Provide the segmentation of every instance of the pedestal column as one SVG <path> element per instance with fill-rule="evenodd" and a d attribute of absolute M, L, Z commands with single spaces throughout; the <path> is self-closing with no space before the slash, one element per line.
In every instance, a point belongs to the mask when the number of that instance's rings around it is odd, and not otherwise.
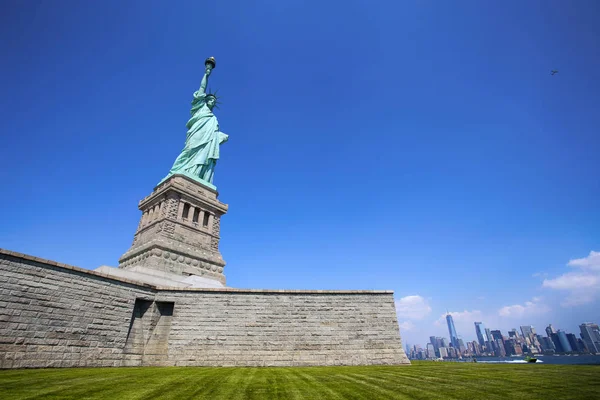
<path fill-rule="evenodd" d="M 132 269 L 142 268 L 178 274 L 184 276 L 195 275 L 216 280 L 225 285 L 225 276 L 223 272 L 225 263 L 218 249 L 218 244 L 220 240 L 219 231 L 214 229 L 214 218 L 218 219 L 227 212 L 228 206 L 217 199 L 218 193 L 213 189 L 185 176 L 176 174 L 161 182 L 149 196 L 140 201 L 138 208 L 142 211 L 142 217 L 134 238 L 133 246 L 119 259 L 119 268 Z M 197 224 L 193 222 L 194 210 L 199 211 Z M 189 205 L 187 218 L 183 218 L 185 206 Z M 204 225 L 204 215 L 208 215 L 208 225 Z"/>

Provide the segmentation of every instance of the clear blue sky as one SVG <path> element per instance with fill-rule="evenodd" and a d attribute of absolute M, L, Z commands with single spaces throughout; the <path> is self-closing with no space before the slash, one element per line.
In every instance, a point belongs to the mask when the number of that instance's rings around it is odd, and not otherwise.
<path fill-rule="evenodd" d="M 1 148 L 0 247 L 89 268 L 118 264 L 118 259 L 129 247 L 140 216 L 137 205 L 166 174 L 183 146 L 191 96 L 199 85 L 205 57 L 214 56 L 218 63 L 209 83 L 224 97 L 217 113 L 222 131 L 230 135 L 214 177 L 222 199 L 231 210 L 222 220 L 222 247 L 229 286 L 256 288 L 355 289 L 393 289 L 401 308 L 399 315 L 405 342 L 424 344 L 429 335 L 448 335 L 444 324 L 435 323 L 446 309 L 454 313 L 459 336 L 474 339 L 473 318 L 501 330 L 532 323 L 541 332 L 548 322 L 573 332 L 584 319 L 599 322 L 600 262 L 589 252 L 600 251 L 600 138 L 600 4 L 596 1 L 253 1 L 173 2 L 151 1 L 10 1 L 0 4 Z M 583 299 L 573 281 L 587 284 Z M 576 266 L 566 266 L 570 260 L 587 258 Z"/>

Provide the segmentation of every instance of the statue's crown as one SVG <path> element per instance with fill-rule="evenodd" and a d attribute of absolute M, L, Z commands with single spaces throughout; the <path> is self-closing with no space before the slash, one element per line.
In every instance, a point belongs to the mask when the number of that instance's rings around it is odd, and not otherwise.
<path fill-rule="evenodd" d="M 218 105 L 222 103 L 219 101 L 220 97 L 220 96 L 217 95 L 218 91 L 217 89 L 214 93 L 210 89 L 210 87 L 206 93 L 206 97 L 207 97 L 211 96 L 215 98 L 216 102 L 216 105 L 218 109 Z"/>

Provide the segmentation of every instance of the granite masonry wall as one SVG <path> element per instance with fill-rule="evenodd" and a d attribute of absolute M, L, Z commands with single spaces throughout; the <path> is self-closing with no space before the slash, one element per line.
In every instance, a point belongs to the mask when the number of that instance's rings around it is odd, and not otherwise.
<path fill-rule="evenodd" d="M 124 350 L 136 297 L 154 299 L 155 291 L 151 288 L 108 279 L 86 270 L 5 251 L 0 251 L 0 368 L 71 367 L 140 365 L 141 357 L 135 354 L 125 355 Z"/>
<path fill-rule="evenodd" d="M 99 273 L 0 249 L 0 368 L 166 365 L 191 366 L 263 366 L 408 364 L 400 338 L 392 291 L 311 291 L 220 289 L 169 289 L 116 279 Z"/>
<path fill-rule="evenodd" d="M 168 356 L 165 365 L 241 365 L 264 366 L 399 364 L 407 361 L 402 348 L 392 293 L 353 293 L 269 291 L 225 292 L 187 291 L 161 291 L 157 296 L 157 300 L 172 302 L 175 306 L 169 341 Z"/>

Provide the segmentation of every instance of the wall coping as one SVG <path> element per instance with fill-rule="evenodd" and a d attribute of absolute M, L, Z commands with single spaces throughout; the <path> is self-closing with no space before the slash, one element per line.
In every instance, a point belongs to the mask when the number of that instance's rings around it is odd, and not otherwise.
<path fill-rule="evenodd" d="M 179 288 L 159 286 L 144 283 L 110 275 L 54 261 L 0 248 L 0 255 L 4 255 L 44 264 L 66 270 L 69 270 L 114 281 L 122 282 L 128 284 L 163 292 L 215 292 L 238 293 L 296 294 L 393 294 L 394 290 L 305 290 L 283 289 L 251 289 L 229 288 Z"/>

